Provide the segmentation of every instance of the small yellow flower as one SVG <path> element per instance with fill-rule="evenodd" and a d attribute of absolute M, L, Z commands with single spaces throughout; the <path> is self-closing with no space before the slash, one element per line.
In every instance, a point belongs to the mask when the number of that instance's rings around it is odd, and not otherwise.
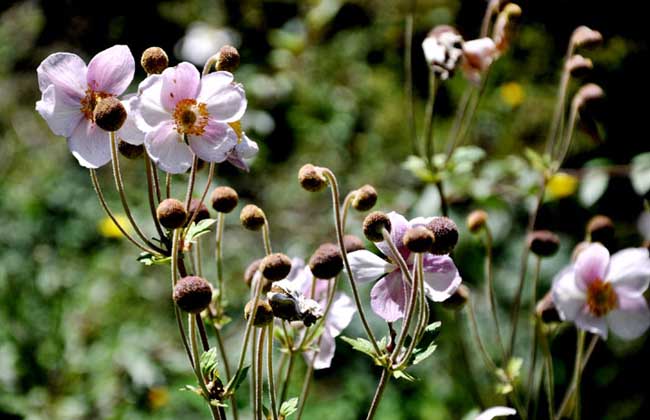
<path fill-rule="evenodd" d="M 169 400 L 169 393 L 166 387 L 159 386 L 157 387 L 153 387 L 149 389 L 148 394 L 148 398 L 149 406 L 154 410 L 161 408 L 168 404 Z"/>
<path fill-rule="evenodd" d="M 576 191 L 578 184 L 578 180 L 576 177 L 566 173 L 559 172 L 552 176 L 547 183 L 547 192 L 550 199 L 561 199 L 573 195 Z"/>
<path fill-rule="evenodd" d="M 123 236 L 120 230 L 110 218 L 107 216 L 100 220 L 97 227 L 100 234 L 104 237 L 112 239 L 116 238 L 120 238 Z M 130 231 L 130 226 L 128 218 L 124 215 L 119 215 L 119 214 L 114 217 L 120 225 L 128 232 Z"/>
<path fill-rule="evenodd" d="M 525 97 L 525 93 L 522 85 L 516 82 L 510 82 L 503 84 L 500 88 L 500 96 L 503 102 L 512 107 L 516 107 L 520 105 L 523 101 Z"/>

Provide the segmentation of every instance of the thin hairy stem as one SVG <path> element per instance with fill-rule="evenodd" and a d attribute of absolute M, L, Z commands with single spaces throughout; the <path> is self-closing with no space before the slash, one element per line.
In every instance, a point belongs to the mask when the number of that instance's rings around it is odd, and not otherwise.
<path fill-rule="evenodd" d="M 535 273 L 531 293 L 531 299 L 533 322 L 533 333 L 531 339 L 530 371 L 528 377 L 528 389 L 526 407 L 528 408 L 532 397 L 536 363 L 537 359 L 538 336 L 537 332 L 539 320 L 535 313 L 535 303 L 537 300 L 537 286 L 539 282 L 541 267 L 541 257 L 536 257 Z"/>
<path fill-rule="evenodd" d="M 190 340 L 193 358 L 194 358 L 194 372 L 205 399 L 206 399 L 210 408 L 212 416 L 214 420 L 221 419 L 221 416 L 218 408 L 211 404 L 210 394 L 206 386 L 206 383 L 200 365 L 200 356 L 198 347 L 196 325 L 194 318 L 192 314 L 188 314 L 188 320 Z"/>
<path fill-rule="evenodd" d="M 172 175 L 169 173 L 166 174 L 165 183 L 165 194 L 166 198 L 170 198 L 171 197 L 172 179 Z"/>
<path fill-rule="evenodd" d="M 203 203 L 211 185 L 214 174 L 215 167 L 215 163 L 210 163 L 209 168 L 208 174 L 208 178 L 206 184 L 199 200 L 199 203 Z M 196 207 L 190 216 L 189 220 L 187 224 L 188 228 L 189 228 L 196 218 L 200 210 L 200 204 L 196 206 Z M 188 190 L 191 193 L 192 192 Z M 191 195 L 190 196 L 191 201 Z M 188 209 L 189 212 L 189 206 Z"/>
<path fill-rule="evenodd" d="M 257 402 L 256 405 L 257 412 L 256 413 L 257 418 L 261 420 L 264 418 L 263 415 L 263 360 L 264 350 L 265 336 L 266 328 L 260 328 L 258 338 L 256 353 L 257 360 L 256 365 L 256 377 L 255 398 Z"/>
<path fill-rule="evenodd" d="M 493 257 L 493 242 L 491 232 L 487 224 L 484 229 L 485 235 L 487 283 L 488 304 L 495 328 L 496 340 L 502 354 L 504 363 L 506 363 L 508 358 L 501 336 L 500 326 L 498 318 L 496 300 L 494 290 L 494 280 Z"/>
<path fill-rule="evenodd" d="M 218 291 L 217 298 L 217 315 L 220 322 L 223 311 L 224 279 L 223 276 L 223 261 L 222 252 L 223 236 L 225 221 L 225 214 L 220 212 L 217 214 L 217 223 L 215 237 L 215 256 L 217 276 L 217 287 Z"/>
<path fill-rule="evenodd" d="M 210 348 L 209 342 L 207 334 L 203 320 L 200 314 L 200 313 L 195 315 L 197 325 L 203 348 L 203 350 L 207 352 Z"/>
<path fill-rule="evenodd" d="M 567 134 L 563 136 L 563 142 L 561 148 L 557 157 L 557 162 L 558 168 L 560 168 L 565 159 L 570 147 L 575 127 L 578 117 L 578 107 L 572 104 L 569 119 L 569 124 Z"/>
<path fill-rule="evenodd" d="M 418 277 L 421 272 L 420 267 L 422 267 L 423 261 L 423 253 L 417 253 L 415 257 L 416 258 L 415 265 L 416 263 L 414 280 L 411 285 L 411 290 L 409 302 L 398 340 L 391 356 L 391 364 L 395 364 L 403 346 L 409 331 L 410 325 L 414 316 L 418 293 L 419 291 L 419 282 Z M 407 351 L 402 362 L 407 362 L 409 355 Z M 412 338 L 413 343 L 415 340 L 415 333 Z"/>
<path fill-rule="evenodd" d="M 147 173 L 148 200 L 151 214 L 154 225 L 161 241 L 165 242 L 167 238 L 158 220 L 156 211 L 155 196 L 154 198 L 155 191 L 154 180 L 152 174 L 155 170 L 147 154 L 145 152 L 144 156 L 146 175 Z"/>
<path fill-rule="evenodd" d="M 488 35 L 491 22 L 493 16 L 498 9 L 498 6 L 501 0 L 489 0 L 482 22 L 480 33 L 480 38 L 487 37 Z"/>
<path fill-rule="evenodd" d="M 259 301 L 263 283 L 262 279 L 255 284 L 255 291 L 253 299 L 253 308 L 247 321 L 239 358 L 239 361 L 235 372 L 239 372 L 242 368 L 245 360 L 246 350 L 248 346 L 251 330 L 253 326 L 253 321 L 255 318 L 257 310 L 257 305 Z"/>
<path fill-rule="evenodd" d="M 290 380 L 294 365 L 295 359 L 295 353 L 290 348 L 289 352 L 287 369 L 282 384 L 280 396 L 280 406 L 286 401 Z"/>
<path fill-rule="evenodd" d="M 346 226 L 348 213 L 349 213 L 349 208 L 352 202 L 356 195 L 356 190 L 353 190 L 347 194 L 344 200 L 342 208 L 342 212 L 341 223 L 344 230 Z"/>
<path fill-rule="evenodd" d="M 380 402 L 386 387 L 390 374 L 387 369 L 384 369 L 381 376 L 378 384 L 370 407 L 365 420 L 372 420 L 375 414 Z"/>
<path fill-rule="evenodd" d="M 172 236 L 171 265 L 171 271 L 172 291 L 178 280 L 178 264 L 179 230 L 174 230 Z M 175 316 L 183 344 L 187 354 L 190 363 L 194 368 L 194 362 L 183 325 L 180 310 L 176 304 L 174 303 Z"/>
<path fill-rule="evenodd" d="M 278 420 L 276 401 L 275 387 L 274 382 L 273 359 L 273 331 L 274 323 L 270 322 L 268 327 L 267 340 L 267 377 L 269 389 L 269 396 L 271 403 L 271 411 L 273 420 Z"/>
<path fill-rule="evenodd" d="M 262 229 L 264 248 L 267 256 L 272 254 L 272 247 L 270 237 L 270 229 L 269 225 L 268 220 L 265 219 L 265 222 Z"/>
<path fill-rule="evenodd" d="M 589 357 L 585 357 L 583 362 L 584 349 L 584 345 L 586 333 L 582 330 L 579 330 L 577 335 L 576 354 L 572 379 L 570 386 L 568 387 L 557 414 L 556 420 L 560 420 L 569 407 L 571 400 L 575 401 L 573 409 L 579 412 L 579 391 L 581 374 L 586 365 Z M 598 335 L 593 335 L 590 345 L 591 351 L 587 353 L 590 357 L 592 351 L 598 340 Z"/>
<path fill-rule="evenodd" d="M 567 64 L 573 53 L 573 43 L 569 42 L 563 63 L 562 73 L 559 85 L 558 93 L 551 122 L 551 126 L 547 136 L 545 153 L 551 155 L 557 143 L 558 139 L 562 138 L 564 115 L 566 100 L 571 74 Z"/>
<path fill-rule="evenodd" d="M 187 212 L 189 212 L 190 205 L 194 187 L 195 185 L 197 169 L 198 169 L 198 156 L 194 155 L 193 162 L 191 167 L 190 174 L 188 181 L 185 200 L 185 207 Z M 184 140 L 187 144 L 187 141 L 184 134 Z"/>
<path fill-rule="evenodd" d="M 481 338 L 477 322 L 474 307 L 470 297 L 467 302 L 465 306 L 466 306 L 470 321 L 470 328 L 475 342 L 480 351 L 483 361 L 487 369 L 492 373 L 496 371 L 497 367 L 491 358 L 485 347 Z"/>

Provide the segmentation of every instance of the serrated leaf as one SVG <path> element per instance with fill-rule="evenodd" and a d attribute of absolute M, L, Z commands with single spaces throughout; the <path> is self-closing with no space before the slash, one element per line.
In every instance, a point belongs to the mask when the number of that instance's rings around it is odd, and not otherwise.
<path fill-rule="evenodd" d="M 351 345 L 353 349 L 368 355 L 374 358 L 377 356 L 375 352 L 371 342 L 365 339 L 361 338 L 351 338 L 344 336 L 339 337 L 344 341 Z"/>
<path fill-rule="evenodd" d="M 402 370 L 398 370 L 392 372 L 393 377 L 397 379 L 402 379 L 411 382 L 415 382 L 416 378 Z"/>
<path fill-rule="evenodd" d="M 250 365 L 245 366 L 238 370 L 228 383 L 224 390 L 224 394 L 229 395 L 236 391 L 241 385 L 246 378 L 248 370 L 250 369 Z"/>
<path fill-rule="evenodd" d="M 282 403 L 282 404 L 279 411 L 279 415 L 281 418 L 285 418 L 285 419 L 290 416 L 297 411 L 299 399 L 296 397 L 294 397 Z"/>
<path fill-rule="evenodd" d="M 428 347 L 424 348 L 418 348 L 414 349 L 413 354 L 413 358 L 411 364 L 415 365 L 425 360 L 433 354 L 437 348 L 437 344 L 431 343 Z"/>
<path fill-rule="evenodd" d="M 137 261 L 138 261 L 146 266 L 149 266 L 161 264 L 167 264 L 171 262 L 171 257 L 168 257 L 156 255 L 147 252 L 143 252 L 138 256 Z"/>
<path fill-rule="evenodd" d="M 189 242 L 193 241 L 199 237 L 206 234 L 210 232 L 211 227 L 216 223 L 217 219 L 205 219 L 196 223 L 192 223 L 187 232 L 185 236 L 185 241 Z"/>
<path fill-rule="evenodd" d="M 646 194 L 650 189 L 650 152 L 640 154 L 634 157 L 631 162 L 630 175 L 631 182 L 635 191 L 642 196 Z"/>
<path fill-rule="evenodd" d="M 433 173 L 428 169 L 426 164 L 424 160 L 419 157 L 411 155 L 406 160 L 402 165 L 402 167 L 410 172 L 419 179 L 424 182 L 435 182 L 435 177 Z"/>
<path fill-rule="evenodd" d="M 204 377 L 211 381 L 219 377 L 218 366 L 218 355 L 216 347 L 214 347 L 205 352 L 202 353 L 199 359 L 201 369 Z"/>
<path fill-rule="evenodd" d="M 607 189 L 609 181 L 609 176 L 607 172 L 602 169 L 594 168 L 586 170 L 586 171 L 581 181 L 578 194 L 579 199 L 582 205 L 586 207 L 590 207 L 600 199 Z"/>

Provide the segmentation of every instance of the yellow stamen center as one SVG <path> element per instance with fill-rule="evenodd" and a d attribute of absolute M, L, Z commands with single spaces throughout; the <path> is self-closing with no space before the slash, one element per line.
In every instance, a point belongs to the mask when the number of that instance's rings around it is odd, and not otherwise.
<path fill-rule="evenodd" d="M 591 314 L 597 317 L 601 317 L 617 307 L 617 295 L 611 284 L 600 279 L 596 279 L 588 286 L 587 295 L 587 306 Z"/>
<path fill-rule="evenodd" d="M 175 128 L 179 134 L 184 134 L 198 136 L 203 135 L 208 122 L 208 115 L 206 103 L 199 103 L 193 99 L 185 99 L 178 102 L 174 111 L 173 116 L 175 123 Z"/>
<path fill-rule="evenodd" d="M 102 99 L 113 95 L 99 91 L 95 91 L 89 88 L 85 91 L 85 97 L 81 99 L 80 103 L 81 107 L 80 109 L 84 116 L 88 120 L 93 121 L 93 116 L 94 110 L 97 105 Z"/>

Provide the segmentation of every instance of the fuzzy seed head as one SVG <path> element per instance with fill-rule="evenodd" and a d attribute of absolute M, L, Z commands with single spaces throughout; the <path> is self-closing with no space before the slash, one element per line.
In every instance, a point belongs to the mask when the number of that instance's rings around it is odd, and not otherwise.
<path fill-rule="evenodd" d="M 427 227 L 433 234 L 435 238 L 435 241 L 431 249 L 431 253 L 439 255 L 449 254 L 455 247 L 458 241 L 459 237 L 458 229 L 456 223 L 451 219 L 447 217 L 435 217 L 428 223 Z"/>
<path fill-rule="evenodd" d="M 206 280 L 197 276 L 188 276 L 179 280 L 174 287 L 173 292 L 173 300 L 183 311 L 195 314 L 199 313 L 208 307 L 212 298 L 212 288 Z"/>
<path fill-rule="evenodd" d="M 338 246 L 332 243 L 326 243 L 319 246 L 309 260 L 309 266 L 314 276 L 321 279 L 329 279 L 338 275 L 343 268 L 343 260 Z"/>
<path fill-rule="evenodd" d="M 210 217 L 209 209 L 201 200 L 197 199 L 191 199 L 189 208 L 188 217 L 191 218 L 196 211 L 196 216 L 194 219 L 194 223 L 197 223 L 203 220 L 211 218 Z"/>
<path fill-rule="evenodd" d="M 218 212 L 223 213 L 229 213 L 237 206 L 238 202 L 238 196 L 237 192 L 233 189 L 229 187 L 225 186 L 221 186 L 214 189 L 211 195 L 212 208 Z"/>
<path fill-rule="evenodd" d="M 367 211 L 373 208 L 377 201 L 377 193 L 375 189 L 370 185 L 366 184 L 357 190 L 351 204 L 353 208 L 359 211 Z"/>
<path fill-rule="evenodd" d="M 576 47 L 590 46 L 600 44 L 603 40 L 602 34 L 599 31 L 593 30 L 586 26 L 578 26 L 574 31 L 571 37 L 571 43 Z"/>
<path fill-rule="evenodd" d="M 244 228 L 254 231 L 258 231 L 264 226 L 266 219 L 265 215 L 261 208 L 255 205 L 249 204 L 242 209 L 240 213 L 240 221 Z"/>
<path fill-rule="evenodd" d="M 560 244 L 560 238 L 554 233 L 547 230 L 538 230 L 531 233 L 528 238 L 528 244 L 531 251 L 536 255 L 540 257 L 548 257 L 553 255 L 558 251 Z"/>
<path fill-rule="evenodd" d="M 163 227 L 170 229 L 175 229 L 181 227 L 185 224 L 187 217 L 187 213 L 183 204 L 178 200 L 171 198 L 162 201 L 159 205 L 156 212 L 159 221 Z"/>
<path fill-rule="evenodd" d="M 144 145 L 134 145 L 127 142 L 121 139 L 120 139 L 117 146 L 120 154 L 128 159 L 133 160 L 140 158 L 144 154 L 145 150 Z"/>
<path fill-rule="evenodd" d="M 224 71 L 233 72 L 239 67 L 240 61 L 240 55 L 238 51 L 234 46 L 226 45 L 221 48 L 219 52 L 219 56 L 216 63 L 216 69 L 219 71 Z"/>
<path fill-rule="evenodd" d="M 536 307 L 536 315 L 545 323 L 552 323 L 561 322 L 561 319 L 553 301 L 552 295 L 552 291 L 549 291 L 541 300 L 537 302 Z"/>
<path fill-rule="evenodd" d="M 291 269 L 291 259 L 287 255 L 280 253 L 275 253 L 265 257 L 260 264 L 260 269 L 264 277 L 272 281 L 276 281 L 284 279 L 289 273 Z"/>
<path fill-rule="evenodd" d="M 343 240 L 345 249 L 347 253 L 350 253 L 359 250 L 365 249 L 364 243 L 360 238 L 355 235 L 348 234 L 344 236 Z"/>
<path fill-rule="evenodd" d="M 273 321 L 273 311 L 271 306 L 267 300 L 259 299 L 257 303 L 257 308 L 255 312 L 255 317 L 252 324 L 256 327 L 263 327 L 267 325 Z M 247 321 L 250 317 L 253 311 L 254 300 L 250 300 L 245 306 L 245 318 Z"/>
<path fill-rule="evenodd" d="M 434 234 L 428 229 L 422 226 L 417 226 L 407 230 L 404 235 L 402 240 L 404 245 L 412 252 L 419 253 L 430 252 L 435 242 Z"/>
<path fill-rule="evenodd" d="M 586 228 L 587 234 L 591 241 L 592 242 L 599 242 L 605 244 L 609 243 L 613 239 L 615 230 L 613 221 L 609 217 L 602 215 L 596 215 L 589 220 Z"/>
<path fill-rule="evenodd" d="M 487 222 L 488 216 L 487 212 L 481 209 L 472 211 L 468 216 L 466 224 L 468 229 L 471 233 L 477 233 L 483 229 Z"/>
<path fill-rule="evenodd" d="M 163 72 L 168 66 L 169 62 L 168 57 L 166 53 L 162 48 L 156 47 L 151 47 L 146 49 L 143 53 L 141 57 L 141 65 L 147 74 L 159 74 Z"/>
<path fill-rule="evenodd" d="M 100 100 L 94 108 L 93 115 L 94 120 L 98 127 L 106 131 L 114 132 L 120 129 L 127 117 L 127 113 L 121 101 L 115 97 L 110 96 Z"/>
<path fill-rule="evenodd" d="M 383 212 L 376 211 L 371 213 L 364 219 L 363 226 L 363 232 L 367 239 L 373 242 L 380 242 L 384 240 L 382 230 L 386 229 L 389 233 L 391 229 L 391 223 L 389 217 Z"/>
<path fill-rule="evenodd" d="M 304 164 L 299 171 L 298 178 L 301 186 L 304 189 L 311 192 L 317 192 L 323 190 L 327 185 L 327 179 L 323 175 L 321 169 L 311 164 Z"/>

